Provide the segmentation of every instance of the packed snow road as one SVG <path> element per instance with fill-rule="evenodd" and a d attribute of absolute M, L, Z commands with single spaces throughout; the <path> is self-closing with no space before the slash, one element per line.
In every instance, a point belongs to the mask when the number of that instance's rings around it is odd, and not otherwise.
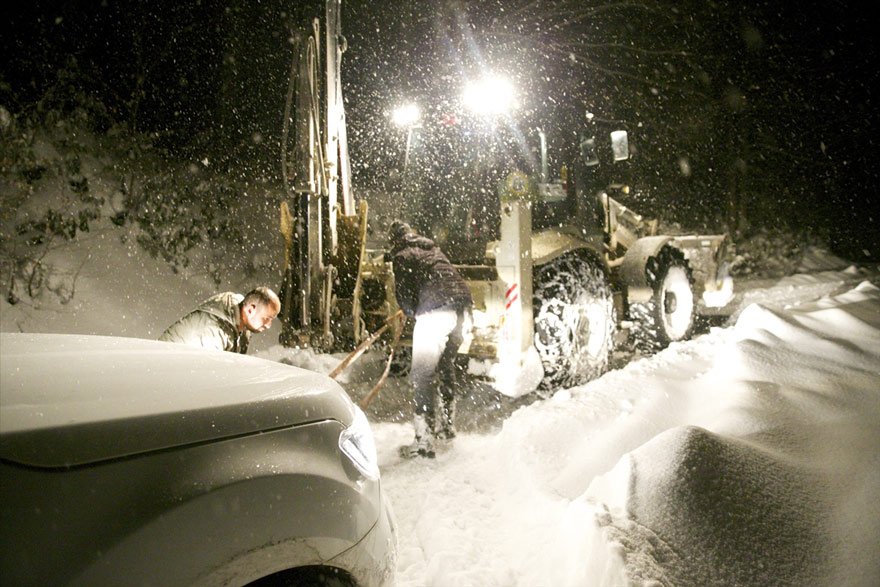
<path fill-rule="evenodd" d="M 676 585 L 880 585 L 880 569 L 873 552 L 880 537 L 880 465 L 876 450 L 880 443 L 880 294 L 864 271 L 853 269 L 794 276 L 739 293 L 737 313 L 728 324 L 711 327 L 691 340 L 631 362 L 586 385 L 556 392 L 551 399 L 523 398 L 512 402 L 478 386 L 461 392 L 459 437 L 433 460 L 400 460 L 396 447 L 412 440 L 406 381 L 392 380 L 371 409 L 384 485 L 392 500 L 400 530 L 399 586 Z M 342 383 L 356 396 L 369 388 L 381 369 L 381 357 L 372 357 L 353 369 Z M 299 357 L 313 368 L 329 358 Z"/>

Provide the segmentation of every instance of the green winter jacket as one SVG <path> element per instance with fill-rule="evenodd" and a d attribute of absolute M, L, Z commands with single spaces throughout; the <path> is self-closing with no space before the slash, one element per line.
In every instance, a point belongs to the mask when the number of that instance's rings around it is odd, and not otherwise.
<path fill-rule="evenodd" d="M 240 318 L 239 304 L 245 296 L 232 292 L 225 292 L 213 296 L 205 301 L 194 310 L 177 321 L 164 331 L 159 340 L 206 348 L 246 354 L 251 333 L 246 329 L 239 333 L 238 326 Z"/>

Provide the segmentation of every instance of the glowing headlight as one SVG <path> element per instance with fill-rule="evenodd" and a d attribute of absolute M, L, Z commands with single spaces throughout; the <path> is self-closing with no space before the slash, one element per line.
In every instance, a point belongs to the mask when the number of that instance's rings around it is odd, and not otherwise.
<path fill-rule="evenodd" d="M 373 435 L 366 416 L 359 407 L 354 406 L 355 412 L 354 420 L 351 426 L 342 431 L 339 438 L 339 448 L 352 462 L 360 472 L 370 479 L 379 479 L 379 472 L 377 456 Z"/>
<path fill-rule="evenodd" d="M 395 108 L 392 114 L 392 119 L 395 124 L 402 127 L 408 127 L 417 124 L 421 116 L 420 110 L 418 106 L 414 104 L 407 104 Z"/>
<path fill-rule="evenodd" d="M 488 77 L 469 83 L 464 90 L 462 99 L 466 107 L 476 114 L 493 116 L 509 113 L 515 106 L 514 88 L 510 81 L 501 77 Z"/>

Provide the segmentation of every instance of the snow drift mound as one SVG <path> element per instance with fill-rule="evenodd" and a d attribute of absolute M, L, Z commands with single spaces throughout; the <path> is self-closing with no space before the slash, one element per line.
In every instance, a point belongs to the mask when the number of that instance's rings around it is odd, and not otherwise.
<path fill-rule="evenodd" d="M 880 289 L 866 282 L 850 292 L 797 308 L 779 309 L 754 305 L 742 313 L 729 344 L 716 355 L 711 370 L 680 387 L 679 393 L 693 402 L 714 402 L 715 412 L 695 412 L 623 456 L 611 472 L 595 478 L 584 497 L 599 507 L 598 521 L 611 558 L 620 557 L 628 580 L 647 585 L 813 585 L 866 587 L 880 585 L 880 567 L 875 554 L 880 539 L 880 335 Z"/>
<path fill-rule="evenodd" d="M 782 578 L 785 584 L 818 584 L 826 566 L 823 545 L 828 542 L 823 529 L 825 513 L 815 489 L 821 486 L 815 474 L 752 444 L 716 434 L 695 426 L 682 426 L 666 431 L 632 453 L 618 467 L 625 467 L 631 489 L 626 502 L 629 522 L 623 531 L 651 529 L 651 554 L 662 570 L 658 575 L 656 567 L 648 577 L 643 569 L 630 565 L 631 579 L 652 579 L 671 585 L 779 585 Z"/>

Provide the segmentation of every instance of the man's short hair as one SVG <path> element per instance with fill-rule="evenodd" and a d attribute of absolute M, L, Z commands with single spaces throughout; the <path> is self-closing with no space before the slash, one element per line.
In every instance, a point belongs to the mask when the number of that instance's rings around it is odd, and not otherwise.
<path fill-rule="evenodd" d="M 280 300 L 276 293 L 269 288 L 264 286 L 260 286 L 253 289 L 247 293 L 242 301 L 243 306 L 248 305 L 252 303 L 258 306 L 269 306 L 280 305 Z"/>

